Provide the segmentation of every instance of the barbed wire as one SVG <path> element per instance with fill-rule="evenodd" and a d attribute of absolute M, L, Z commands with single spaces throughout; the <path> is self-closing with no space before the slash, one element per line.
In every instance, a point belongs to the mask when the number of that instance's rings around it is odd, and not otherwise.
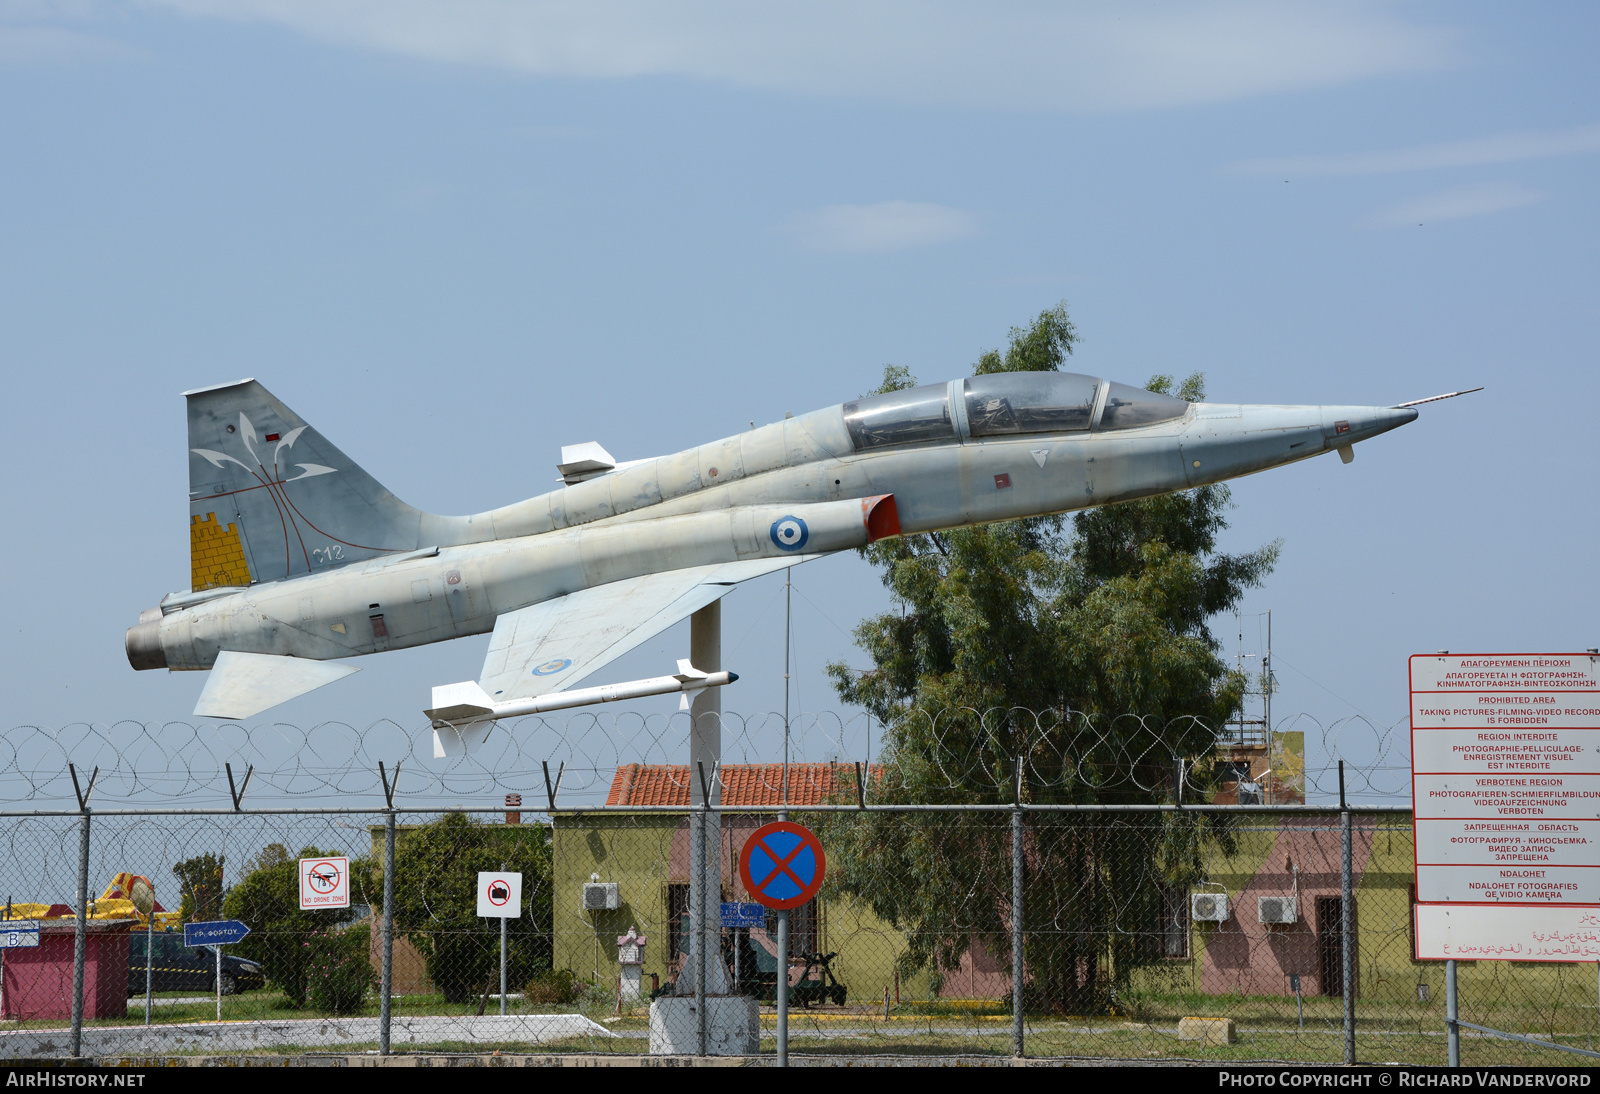
<path fill-rule="evenodd" d="M 382 765 L 393 776 L 396 804 L 489 804 L 506 793 L 529 795 L 528 809 L 541 808 L 558 778 L 560 802 L 574 807 L 604 805 L 619 769 L 629 765 L 677 766 L 686 763 L 689 715 L 598 711 L 520 718 L 496 726 L 482 746 L 464 756 L 436 758 L 431 728 L 382 719 L 366 726 L 165 722 L 76 723 L 58 727 L 23 725 L 0 732 L 0 799 L 12 807 L 76 807 L 70 764 L 83 780 L 97 768 L 95 804 L 229 806 L 248 769 L 252 803 L 383 805 Z M 1197 718 L 1105 717 L 1064 710 L 990 709 L 908 710 L 888 726 L 862 712 L 721 714 L 722 763 L 763 768 L 752 777 L 779 787 L 784 756 L 793 764 L 842 765 L 852 780 L 854 763 L 871 765 L 871 792 L 881 800 L 909 801 L 918 795 L 1010 795 L 1016 774 L 1015 757 L 1024 758 L 1024 782 L 1035 793 L 1079 800 L 1156 799 L 1173 793 L 1181 760 L 1184 800 L 1204 801 L 1225 784 L 1267 779 L 1267 795 L 1301 801 L 1338 800 L 1340 759 L 1345 761 L 1344 792 L 1348 801 L 1399 801 L 1410 797 L 1406 723 L 1384 727 L 1358 715 L 1324 723 L 1308 713 L 1280 719 L 1269 736 L 1260 726 L 1210 726 Z"/>

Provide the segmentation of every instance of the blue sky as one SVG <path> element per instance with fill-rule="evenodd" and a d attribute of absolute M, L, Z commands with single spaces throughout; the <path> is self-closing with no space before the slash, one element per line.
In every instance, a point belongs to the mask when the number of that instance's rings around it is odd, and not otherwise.
<path fill-rule="evenodd" d="M 1406 656 L 1417 651 L 1577 650 L 1600 643 L 1595 585 L 1596 203 L 1600 134 L 1594 55 L 1600 16 L 1590 5 L 1382 4 L 591 4 L 322 0 L 0 0 L 0 349 L 7 379 L 4 714 L 6 725 L 185 719 L 202 680 L 128 669 L 120 640 L 141 609 L 187 583 L 182 389 L 254 375 L 408 502 L 442 513 L 474 512 L 552 488 L 560 445 L 597 439 L 623 460 L 659 454 L 860 394 L 892 362 L 927 380 L 952 378 L 1041 310 L 1065 299 L 1084 339 L 1072 368 L 1129 381 L 1202 370 L 1217 401 L 1386 404 L 1484 384 L 1485 393 L 1423 409 L 1418 423 L 1360 447 L 1350 467 L 1328 457 L 1237 482 L 1230 548 L 1284 539 L 1280 567 L 1245 607 L 1246 653 L 1270 608 L 1282 690 L 1274 712 L 1393 725 L 1406 717 Z M 428 685 L 475 677 L 486 638 L 375 658 L 357 676 L 269 713 L 291 724 L 390 718 L 420 729 Z M 866 564 L 846 555 L 795 571 L 796 707 L 835 709 L 821 666 L 835 658 L 865 664 L 848 631 L 888 601 Z M 738 590 L 726 605 L 730 711 L 782 707 L 782 579 L 769 578 Z M 654 675 L 687 645 L 674 630 L 596 679 Z"/>

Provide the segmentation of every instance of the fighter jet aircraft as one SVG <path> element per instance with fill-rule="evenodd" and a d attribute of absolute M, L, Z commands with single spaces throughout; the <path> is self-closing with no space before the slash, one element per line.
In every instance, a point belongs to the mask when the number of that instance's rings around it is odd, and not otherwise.
<path fill-rule="evenodd" d="M 486 719 L 636 695 L 719 686 L 735 678 L 680 662 L 678 673 L 621 687 L 568 690 L 609 662 L 754 577 L 888 537 L 1088 508 L 1223 481 L 1332 451 L 1349 463 L 1353 445 L 1415 419 L 1415 406 L 1282 406 L 1193 403 L 1091 376 L 1045 372 L 986 375 L 871 396 L 782 420 L 669 456 L 619 463 L 597 442 L 562 449 L 560 489 L 472 516 L 437 516 L 406 505 L 253 379 L 187 392 L 190 478 L 191 589 L 163 597 L 125 636 L 134 669 L 210 669 L 195 715 L 241 720 L 357 670 L 342 662 L 355 656 L 493 632 L 480 679 L 435 690 L 435 719 Z"/>

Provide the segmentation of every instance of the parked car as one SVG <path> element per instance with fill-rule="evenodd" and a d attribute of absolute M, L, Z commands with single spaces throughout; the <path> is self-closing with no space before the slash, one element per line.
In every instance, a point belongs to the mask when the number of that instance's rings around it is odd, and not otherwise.
<path fill-rule="evenodd" d="M 151 987 L 154 992 L 184 991 L 189 990 L 214 992 L 217 964 L 214 949 L 208 946 L 185 947 L 181 932 L 158 932 L 153 935 L 154 948 L 151 966 Z M 261 965 L 224 952 L 221 961 L 221 994 L 229 995 L 265 987 L 265 977 Z M 129 957 L 129 997 L 144 995 L 146 979 L 146 935 L 143 931 L 130 934 Z"/>

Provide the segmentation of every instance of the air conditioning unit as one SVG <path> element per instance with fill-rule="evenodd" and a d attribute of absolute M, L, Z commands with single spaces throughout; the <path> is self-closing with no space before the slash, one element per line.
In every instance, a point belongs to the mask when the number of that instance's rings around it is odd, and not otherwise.
<path fill-rule="evenodd" d="M 1191 894 L 1190 910 L 1192 920 L 1200 922 L 1222 922 L 1228 920 L 1230 912 L 1228 898 L 1225 893 L 1205 893 L 1197 892 Z"/>
<path fill-rule="evenodd" d="M 619 884 L 615 883 L 599 883 L 591 882 L 583 885 L 583 907 L 585 911 L 617 910 L 620 906 Z"/>
<path fill-rule="evenodd" d="M 1258 900 L 1258 922 L 1267 925 L 1284 925 L 1297 923 L 1297 910 L 1295 896 L 1260 896 Z"/>

